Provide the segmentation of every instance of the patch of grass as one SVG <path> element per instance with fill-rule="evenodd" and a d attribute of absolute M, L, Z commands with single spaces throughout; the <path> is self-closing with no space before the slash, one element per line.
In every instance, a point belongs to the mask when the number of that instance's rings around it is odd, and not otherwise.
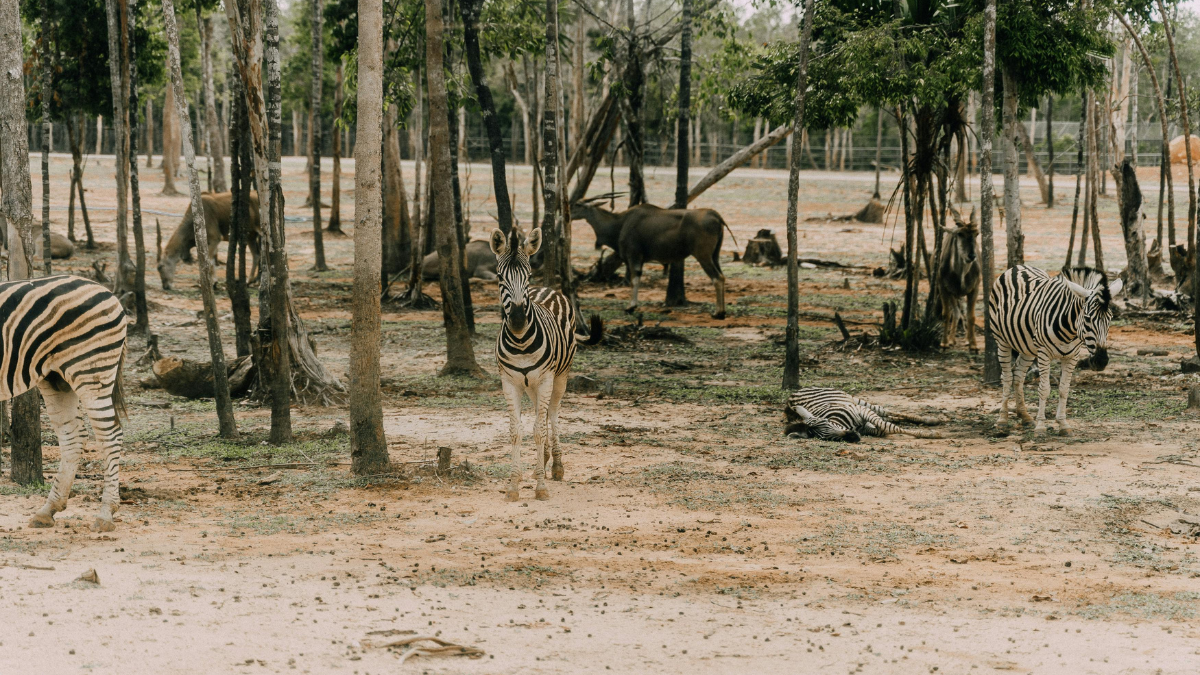
<path fill-rule="evenodd" d="M 1075 613 L 1079 616 L 1090 619 L 1106 618 L 1114 613 L 1121 613 L 1149 619 L 1165 619 L 1180 621 L 1194 618 L 1200 608 L 1200 592 L 1178 592 L 1168 596 L 1149 593 L 1126 592 L 1113 596 L 1107 605 L 1089 607 Z"/>
<path fill-rule="evenodd" d="M 1161 421 L 1164 416 L 1181 414 L 1185 406 L 1185 397 L 1175 396 L 1165 396 L 1163 392 L 1152 389 L 1092 389 L 1072 388 L 1068 403 L 1070 417 L 1085 420 L 1108 421 L 1118 420 Z"/>

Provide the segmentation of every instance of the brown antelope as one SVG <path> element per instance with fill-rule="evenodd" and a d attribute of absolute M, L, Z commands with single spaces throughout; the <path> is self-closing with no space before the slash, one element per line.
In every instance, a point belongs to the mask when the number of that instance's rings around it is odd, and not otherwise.
<path fill-rule="evenodd" d="M 969 348 L 973 352 L 978 351 L 975 333 L 975 306 L 981 279 L 981 269 L 976 247 L 978 228 L 973 207 L 969 220 L 964 223 L 959 213 L 951 208 L 957 227 L 943 229 L 944 236 L 941 254 L 938 264 L 938 287 L 942 312 L 944 346 L 953 347 L 957 342 L 957 326 L 960 318 L 964 321 Z M 962 298 L 966 299 L 966 314 L 962 313 Z"/>
<path fill-rule="evenodd" d="M 626 265 L 627 275 L 632 288 L 630 304 L 625 311 L 632 312 L 638 307 L 638 293 L 644 262 L 658 262 L 663 264 L 682 263 L 689 256 L 695 257 L 715 286 L 717 308 L 712 317 L 725 319 L 725 278 L 720 267 L 719 258 L 724 228 L 728 227 L 718 212 L 711 209 L 666 209 L 643 203 L 618 214 L 595 206 L 595 199 L 572 204 L 572 217 L 586 219 L 596 234 L 596 249 L 607 246 L 617 252 Z"/>
<path fill-rule="evenodd" d="M 168 242 L 164 251 L 159 252 L 158 267 L 163 289 L 169 291 L 174 280 L 176 267 L 180 261 L 191 261 L 191 249 L 195 247 L 195 234 L 191 209 L 189 205 L 178 227 Z M 221 240 L 228 240 L 232 219 L 232 192 L 202 193 L 205 224 L 208 235 L 208 249 L 215 265 L 217 258 L 217 246 Z M 253 258 L 252 278 L 257 277 L 259 242 L 259 212 L 257 192 L 250 192 L 250 216 L 247 238 L 249 250 Z"/>

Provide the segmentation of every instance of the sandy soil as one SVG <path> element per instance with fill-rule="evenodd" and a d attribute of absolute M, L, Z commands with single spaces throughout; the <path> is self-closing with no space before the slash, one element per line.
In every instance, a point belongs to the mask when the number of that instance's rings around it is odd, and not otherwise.
<path fill-rule="evenodd" d="M 1072 391 L 1073 435 L 1042 438 L 992 430 L 997 393 L 976 385 L 979 360 L 963 351 L 918 356 L 836 348 L 827 318 L 836 308 L 867 330 L 897 286 L 871 278 L 866 268 L 885 263 L 892 227 L 810 221 L 803 226 L 805 253 L 866 267 L 803 271 L 805 376 L 905 412 L 940 410 L 951 420 L 940 440 L 877 439 L 855 446 L 783 439 L 778 388 L 783 274 L 728 262 L 732 316 L 724 323 L 708 320 L 704 304 L 668 313 L 659 307 L 666 284 L 655 272 L 646 293 L 647 317 L 695 339 L 694 347 L 646 342 L 581 351 L 575 371 L 614 383 L 615 394 L 569 393 L 562 414 L 567 480 L 551 484 L 552 500 L 534 501 L 528 471 L 520 503 L 502 501 L 508 469 L 507 420 L 496 382 L 444 382 L 433 376 L 441 361 L 440 312 L 384 311 L 385 424 L 399 476 L 368 483 L 349 477 L 344 408 L 295 407 L 296 444 L 277 449 L 266 446 L 267 410 L 238 405 L 242 443 L 218 442 L 212 406 L 133 387 L 120 521 L 111 535 L 89 532 L 99 468 L 90 445 L 71 504 L 52 531 L 23 527 L 45 493 L 0 481 L 0 672 L 202 673 L 307 672 L 861 672 L 1192 673 L 1200 659 L 1200 571 L 1196 537 L 1156 527 L 1169 512 L 1200 513 L 1199 419 L 1183 411 L 1183 391 L 1195 377 L 1178 375 L 1178 361 L 1193 349 L 1186 321 L 1118 322 L 1111 333 L 1113 362 L 1105 373 L 1079 372 Z M 333 272 L 311 274 L 311 224 L 288 224 L 296 295 L 326 363 L 341 377 L 346 372 L 351 241 L 328 240 Z M 741 242 L 761 227 L 783 228 L 786 172 L 746 170 L 717 186 L 698 205 L 720 208 Z M 204 358 L 194 266 L 184 266 L 177 292 L 151 291 L 154 328 L 166 353 Z M 873 176 L 805 173 L 802 216 L 850 213 L 870 194 Z M 1056 268 L 1070 220 L 1070 202 L 1047 213 L 1026 190 L 1029 259 Z M 416 656 L 400 667 L 401 649 L 385 645 L 410 636 L 434 636 L 484 651 L 482 658 Z M 497 315 L 495 286 L 473 286 L 480 321 L 479 362 L 490 373 Z M 585 287 L 583 304 L 617 327 L 628 288 Z M 111 157 L 88 162 L 89 206 L 111 205 Z M 1111 270 L 1124 264 L 1112 200 L 1102 202 L 1105 253 Z M 476 223 L 487 223 L 488 168 L 474 164 L 470 192 Z M 302 159 L 285 162 L 289 204 L 303 203 Z M 711 304 L 712 289 L 693 263 L 687 271 L 691 299 Z M 426 463 L 440 446 L 453 448 L 455 469 L 440 476 Z M 575 224 L 577 267 L 592 257 L 590 229 Z M 661 168 L 650 177 L 651 197 L 668 195 L 673 173 Z M 145 207 L 181 214 L 187 199 L 150 197 Z M 113 242 L 111 212 L 95 211 L 100 242 Z M 68 261 L 64 269 L 86 270 L 112 247 Z M 518 194 L 528 194 L 528 173 L 515 170 Z M 57 448 L 48 446 L 46 475 L 56 470 Z M 1169 356 L 1137 356 L 1143 347 L 1165 348 Z M 148 195 L 160 189 L 151 173 L 142 179 Z M 65 230 L 65 211 L 54 211 L 55 228 Z M 99 585 L 76 579 L 93 568 Z M 131 367 L 131 382 L 147 376 L 145 368 Z M 296 470 L 255 466 L 302 463 Z"/>

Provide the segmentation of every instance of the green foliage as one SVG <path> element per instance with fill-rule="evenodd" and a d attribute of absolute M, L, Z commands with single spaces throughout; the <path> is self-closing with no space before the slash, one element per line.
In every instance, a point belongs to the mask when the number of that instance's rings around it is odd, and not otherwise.
<path fill-rule="evenodd" d="M 1107 73 L 1103 59 L 1114 54 L 1111 34 L 1102 28 L 1107 23 L 1108 9 L 1102 5 L 1087 9 L 1067 0 L 1036 0 L 1035 2 L 999 3 L 997 14 L 997 64 L 1006 69 L 1019 85 L 1019 102 L 1022 107 L 1034 106 L 1048 92 L 1060 94 L 1102 86 Z M 1000 87 L 1001 78 L 997 77 L 997 86 Z"/>

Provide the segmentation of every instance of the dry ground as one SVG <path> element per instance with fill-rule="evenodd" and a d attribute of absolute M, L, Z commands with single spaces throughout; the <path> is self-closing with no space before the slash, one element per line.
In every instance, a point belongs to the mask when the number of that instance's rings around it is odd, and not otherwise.
<path fill-rule="evenodd" d="M 1071 397 L 1072 436 L 1041 439 L 992 429 L 997 392 L 978 386 L 979 358 L 961 350 L 917 356 L 876 350 L 837 351 L 829 316 L 839 309 L 857 330 L 873 330 L 881 303 L 900 295 L 897 283 L 873 279 L 866 268 L 803 271 L 805 381 L 837 386 L 899 410 L 948 412 L 945 440 L 878 439 L 855 446 L 783 439 L 779 388 L 785 289 L 783 273 L 729 261 L 730 319 L 708 320 L 713 292 L 693 261 L 688 270 L 688 294 L 701 304 L 668 313 L 660 308 L 665 282 L 655 270 L 646 296 L 646 321 L 673 327 L 694 345 L 641 341 L 581 350 L 574 372 L 612 383 L 612 394 L 569 393 L 563 411 L 567 477 L 545 501 L 503 502 L 508 465 L 505 410 L 496 379 L 476 382 L 436 378 L 443 348 L 439 312 L 384 311 L 384 412 L 393 461 L 405 464 L 403 475 L 369 483 L 348 476 L 344 408 L 295 407 L 296 444 L 281 448 L 266 446 L 267 412 L 239 404 L 240 442 L 216 441 L 213 407 L 133 386 L 118 531 L 101 536 L 86 529 L 98 495 L 96 453 L 89 451 L 69 507 L 52 531 L 23 527 L 45 494 L 0 481 L 0 672 L 206 673 L 305 672 L 948 672 L 1191 673 L 1200 661 L 1200 568 L 1194 539 L 1151 526 L 1173 509 L 1200 514 L 1199 419 L 1186 413 L 1178 360 L 1192 352 L 1188 321 L 1115 322 L 1109 370 L 1077 375 Z M 328 240 L 332 273 L 311 273 L 311 224 L 295 221 L 288 230 L 295 293 L 325 362 L 344 378 L 348 353 L 351 240 Z M 743 169 L 696 204 L 720 209 L 742 243 L 761 226 L 783 231 L 786 173 Z M 803 254 L 871 267 L 885 263 L 893 227 L 817 221 L 802 224 Z M 185 266 L 178 292 L 151 291 L 152 323 L 166 353 L 205 358 L 194 266 Z M 851 213 L 870 195 L 871 175 L 813 173 L 802 179 L 802 217 Z M 1031 184 L 1026 192 L 1029 261 L 1057 268 L 1072 205 L 1041 209 Z M 87 179 L 102 251 L 82 253 L 61 268 L 85 271 L 96 256 L 112 259 L 111 157 L 90 158 Z M 482 659 L 416 657 L 399 667 L 400 652 L 383 646 L 407 635 L 432 635 L 486 651 Z M 475 283 L 479 362 L 491 374 L 498 317 L 495 285 Z M 618 328 L 628 288 L 584 287 L 583 306 Z M 474 165 L 470 188 L 475 237 L 487 236 L 488 168 Z M 1124 259 L 1112 199 L 1102 202 L 1107 265 L 1119 270 Z M 285 162 L 289 205 L 303 203 L 302 160 Z M 443 476 L 422 464 L 441 446 L 453 448 L 455 468 Z M 587 225 L 576 223 L 577 268 L 595 258 Z M 674 171 L 660 169 L 649 179 L 652 198 L 666 200 Z M 187 199 L 148 196 L 145 208 L 181 214 Z M 528 173 L 517 168 L 518 214 L 528 224 Z M 64 190 L 67 161 L 55 158 L 55 189 Z M 156 195 L 162 176 L 144 174 L 143 192 Z M 353 212 L 352 175 L 346 178 L 345 218 Z M 90 567 L 98 571 L 99 585 L 73 580 Z M 48 437 L 47 477 L 56 469 L 57 451 Z M 1143 347 L 1164 348 L 1170 356 L 1136 356 Z M 1059 194 L 1067 198 L 1074 184 L 1060 176 Z M 300 469 L 252 468 L 298 461 Z M 55 229 L 65 230 L 65 211 L 55 210 Z M 148 374 L 135 366 L 128 374 L 131 385 Z M 178 219 L 160 215 L 168 236 Z"/>

